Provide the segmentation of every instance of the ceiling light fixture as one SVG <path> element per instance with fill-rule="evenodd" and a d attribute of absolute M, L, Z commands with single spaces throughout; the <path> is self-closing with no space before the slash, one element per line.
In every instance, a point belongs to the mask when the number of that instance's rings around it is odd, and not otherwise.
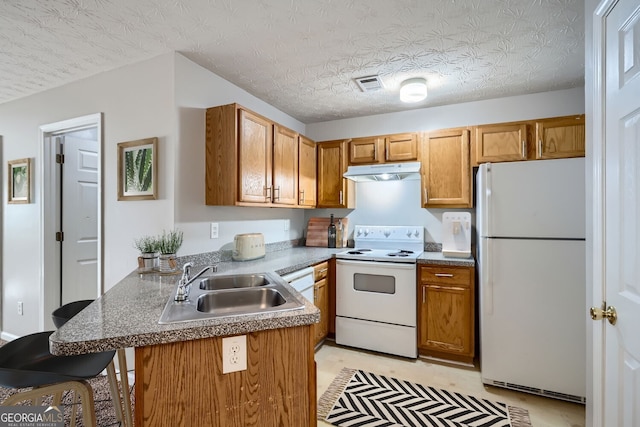
<path fill-rule="evenodd" d="M 407 103 L 411 103 L 418 102 L 424 100 L 427 96 L 427 89 L 426 80 L 423 78 L 413 78 L 405 80 L 401 83 L 400 94 L 400 101 Z"/>

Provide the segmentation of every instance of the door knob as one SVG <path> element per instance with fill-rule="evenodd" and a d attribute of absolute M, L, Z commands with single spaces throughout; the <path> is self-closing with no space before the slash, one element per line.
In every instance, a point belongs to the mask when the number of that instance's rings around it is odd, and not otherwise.
<path fill-rule="evenodd" d="M 617 313 L 615 307 L 609 306 L 606 310 L 596 307 L 591 307 L 590 312 L 591 318 L 594 320 L 601 320 L 605 318 L 608 320 L 611 325 L 615 325 L 617 321 Z"/>

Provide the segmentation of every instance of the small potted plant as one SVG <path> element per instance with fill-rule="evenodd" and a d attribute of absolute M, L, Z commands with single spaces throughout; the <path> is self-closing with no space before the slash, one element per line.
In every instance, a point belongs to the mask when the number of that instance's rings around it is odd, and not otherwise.
<path fill-rule="evenodd" d="M 134 240 L 134 245 L 139 252 L 138 263 L 139 271 L 143 272 L 155 270 L 158 266 L 158 239 L 153 236 L 143 236 Z"/>
<path fill-rule="evenodd" d="M 175 256 L 183 241 L 183 232 L 176 229 L 168 232 L 164 231 L 162 235 L 158 237 L 158 244 L 157 248 L 160 253 L 159 260 L 159 272 L 172 272 L 176 270 L 177 265 Z"/>

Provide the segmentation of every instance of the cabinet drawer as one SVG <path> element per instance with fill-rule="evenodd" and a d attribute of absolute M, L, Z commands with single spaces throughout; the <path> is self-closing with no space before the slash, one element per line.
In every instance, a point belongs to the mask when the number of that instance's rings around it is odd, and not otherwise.
<path fill-rule="evenodd" d="M 471 275 L 472 269 L 468 268 L 440 266 L 422 266 L 420 269 L 420 282 L 423 283 L 429 282 L 430 283 L 435 282 L 445 284 L 470 285 L 472 279 Z"/>
<path fill-rule="evenodd" d="M 313 266 L 314 270 L 314 281 L 318 281 L 322 279 L 327 277 L 328 269 L 328 262 L 324 262 Z"/>

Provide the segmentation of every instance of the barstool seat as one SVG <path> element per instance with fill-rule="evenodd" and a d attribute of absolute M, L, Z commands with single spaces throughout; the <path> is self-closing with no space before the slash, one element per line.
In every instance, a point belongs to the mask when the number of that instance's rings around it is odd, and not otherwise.
<path fill-rule="evenodd" d="M 111 351 L 100 353 L 71 356 L 54 356 L 49 351 L 49 337 L 54 331 L 48 331 L 28 335 L 9 342 L 0 348 L 0 385 L 12 388 L 38 387 L 66 381 L 82 380 L 92 378 L 101 373 L 114 357 L 116 351 Z"/>

